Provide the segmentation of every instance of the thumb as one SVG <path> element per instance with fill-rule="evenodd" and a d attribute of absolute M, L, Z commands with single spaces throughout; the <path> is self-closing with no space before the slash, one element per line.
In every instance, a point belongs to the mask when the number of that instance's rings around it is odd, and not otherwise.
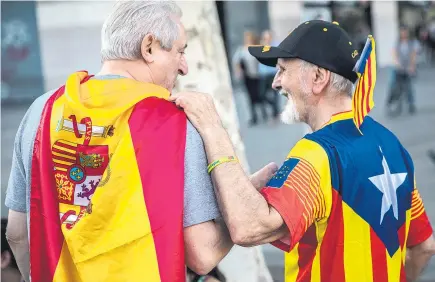
<path fill-rule="evenodd" d="M 272 162 L 270 163 L 251 175 L 250 179 L 252 184 L 256 189 L 260 189 L 266 185 L 267 183 L 272 177 L 276 172 L 278 169 L 278 165 Z"/>
<path fill-rule="evenodd" d="M 172 102 L 176 101 L 178 97 L 177 94 L 171 94 L 168 99 L 168 101 Z"/>

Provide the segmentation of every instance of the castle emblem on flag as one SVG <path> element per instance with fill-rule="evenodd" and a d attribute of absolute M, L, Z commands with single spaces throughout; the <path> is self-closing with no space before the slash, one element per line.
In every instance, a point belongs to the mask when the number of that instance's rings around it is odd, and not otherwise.
<path fill-rule="evenodd" d="M 82 119 L 81 123 L 77 123 L 75 116 L 70 116 L 72 119 L 71 124 L 67 124 L 75 136 L 83 140 L 83 145 L 65 140 L 57 140 L 52 147 L 52 156 L 54 167 L 54 175 L 56 183 L 58 198 L 60 205 L 60 215 L 61 223 L 65 224 L 69 230 L 77 223 L 80 218 L 84 216 L 89 208 L 91 199 L 101 181 L 109 162 L 109 151 L 107 145 L 89 145 L 92 136 L 106 137 L 108 127 L 92 126 L 92 122 L 90 118 L 86 118 Z M 64 123 L 68 120 L 63 119 Z"/>

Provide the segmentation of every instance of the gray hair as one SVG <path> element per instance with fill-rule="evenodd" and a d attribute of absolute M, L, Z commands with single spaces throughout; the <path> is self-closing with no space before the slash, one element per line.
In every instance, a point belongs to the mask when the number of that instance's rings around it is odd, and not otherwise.
<path fill-rule="evenodd" d="M 352 82 L 346 78 L 340 75 L 333 72 L 331 72 L 330 81 L 330 87 L 334 88 L 337 92 L 342 93 L 344 93 L 350 97 L 352 97 L 354 86 Z M 306 61 L 302 60 L 301 61 L 301 66 L 300 64 L 301 72 L 301 73 L 305 73 L 307 69 L 308 69 L 315 66 L 315 65 Z"/>
<path fill-rule="evenodd" d="M 167 50 L 172 50 L 173 42 L 179 37 L 177 23 L 173 17 L 182 17 L 181 9 L 172 1 L 118 1 L 115 5 L 113 10 L 104 22 L 101 33 L 101 57 L 102 61 L 119 59 L 132 60 L 136 60 L 141 58 L 141 45 L 144 37 L 148 34 L 152 34 L 160 43 L 161 47 Z"/>

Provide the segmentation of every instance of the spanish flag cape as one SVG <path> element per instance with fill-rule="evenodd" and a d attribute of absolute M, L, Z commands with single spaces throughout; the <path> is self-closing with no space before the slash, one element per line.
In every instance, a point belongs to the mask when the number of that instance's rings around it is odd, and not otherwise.
<path fill-rule="evenodd" d="M 170 96 L 168 91 L 156 85 L 138 82 L 130 79 L 112 79 L 107 80 L 89 79 L 87 72 L 79 72 L 71 75 L 63 86 L 49 99 L 44 108 L 34 146 L 31 177 L 30 236 L 30 265 L 32 282 L 67 281 L 185 281 L 185 268 L 182 218 L 183 214 L 184 156 L 186 129 L 186 115 L 173 104 L 165 100 Z"/>

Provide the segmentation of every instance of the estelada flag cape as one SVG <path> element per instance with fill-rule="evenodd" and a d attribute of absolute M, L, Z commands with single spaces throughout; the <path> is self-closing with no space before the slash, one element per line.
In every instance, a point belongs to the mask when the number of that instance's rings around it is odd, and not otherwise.
<path fill-rule="evenodd" d="M 161 87 L 125 78 L 103 80 L 92 78 L 85 72 L 78 72 L 71 75 L 64 86 L 51 96 L 44 107 L 34 146 L 31 177 L 30 230 L 30 265 L 32 282 L 63 281 L 185 281 L 184 245 L 183 240 L 183 211 L 184 159 L 186 128 L 186 115 L 173 104 L 167 101 L 170 93 Z"/>

